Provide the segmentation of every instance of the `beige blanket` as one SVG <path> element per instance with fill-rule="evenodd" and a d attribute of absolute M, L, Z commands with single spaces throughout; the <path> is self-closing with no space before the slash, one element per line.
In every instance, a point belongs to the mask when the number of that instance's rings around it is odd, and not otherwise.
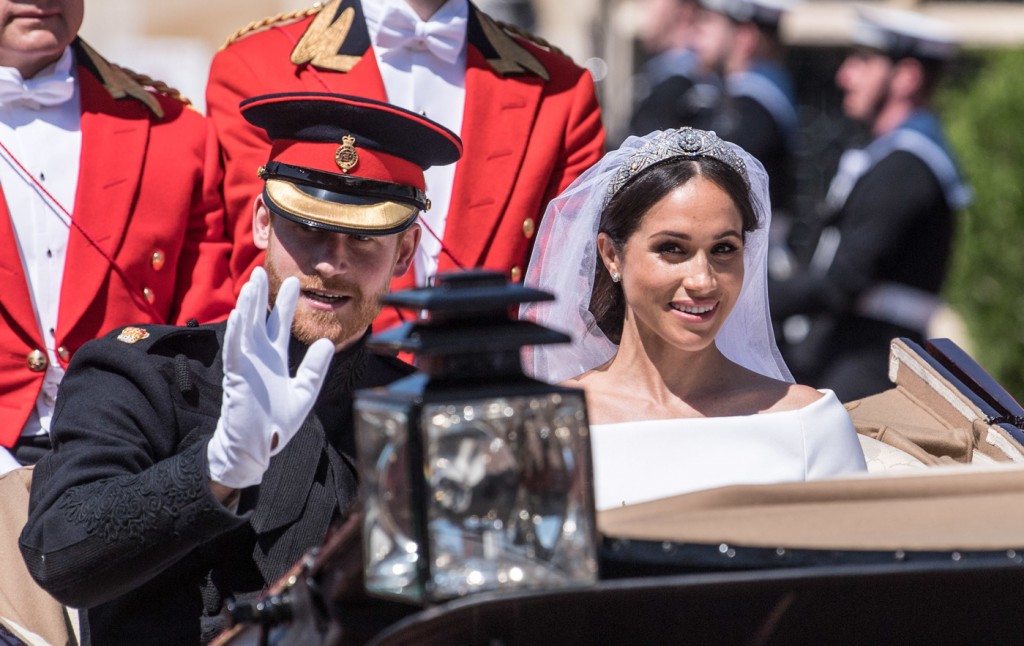
<path fill-rule="evenodd" d="M 77 627 L 77 616 L 74 611 L 66 612 L 65 608 L 37 585 L 31 577 L 22 559 L 18 545 L 19 536 L 27 518 L 32 472 L 32 467 L 25 467 L 0 475 L 0 625 L 29 645 L 46 644 L 57 646 L 74 645 L 78 641 L 72 626 Z"/>

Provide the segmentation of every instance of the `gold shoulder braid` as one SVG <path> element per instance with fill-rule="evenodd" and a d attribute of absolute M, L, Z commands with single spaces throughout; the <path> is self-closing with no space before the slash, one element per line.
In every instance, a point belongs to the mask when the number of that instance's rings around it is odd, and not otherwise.
<path fill-rule="evenodd" d="M 229 36 L 222 45 L 220 49 L 223 49 L 240 39 L 245 37 L 251 34 L 265 29 L 279 23 L 295 21 L 314 15 L 320 12 L 324 6 L 322 2 L 317 2 L 311 8 L 289 12 L 279 14 L 256 21 L 250 23 Z"/>
<path fill-rule="evenodd" d="M 354 7 L 348 7 L 334 18 L 343 0 L 331 0 L 309 25 L 292 51 L 289 60 L 296 65 L 311 63 L 318 68 L 347 73 L 361 60 L 361 56 L 338 54 L 349 33 L 355 17 Z"/>
<path fill-rule="evenodd" d="M 524 30 L 513 24 L 498 20 L 493 20 L 497 25 L 510 34 L 517 36 L 542 47 L 557 54 L 566 55 L 561 49 L 542 38 Z"/>
<path fill-rule="evenodd" d="M 498 22 L 484 12 L 477 10 L 476 15 L 484 36 L 498 56 L 487 59 L 488 64 L 496 71 L 503 76 L 514 74 L 531 73 L 546 81 L 550 81 L 550 76 L 543 64 L 507 30 L 507 25 Z"/>
<path fill-rule="evenodd" d="M 141 86 L 151 88 L 156 91 L 180 102 L 189 107 L 193 105 L 190 99 L 186 97 L 177 89 L 161 81 L 111 62 L 111 66 L 122 72 Z"/>
<path fill-rule="evenodd" d="M 139 80 L 143 78 L 147 79 L 153 89 L 159 91 L 159 87 L 156 81 L 130 72 L 106 60 L 82 39 L 78 37 L 72 45 L 76 50 L 76 54 L 81 55 L 80 64 L 87 61 L 87 67 L 93 72 L 113 98 L 117 100 L 132 98 L 144 104 L 158 119 L 163 118 L 165 114 L 158 100 Z"/>

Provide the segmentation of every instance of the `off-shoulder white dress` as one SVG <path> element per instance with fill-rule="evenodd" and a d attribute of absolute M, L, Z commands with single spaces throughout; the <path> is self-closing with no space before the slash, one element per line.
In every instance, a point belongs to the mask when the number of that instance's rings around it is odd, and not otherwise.
<path fill-rule="evenodd" d="M 591 435 L 597 509 L 601 510 L 713 487 L 735 484 L 758 484 L 830 478 L 866 471 L 865 461 L 856 431 L 846 410 L 831 390 L 821 390 L 823 397 L 800 409 L 743 416 L 639 421 L 591 426 Z"/>

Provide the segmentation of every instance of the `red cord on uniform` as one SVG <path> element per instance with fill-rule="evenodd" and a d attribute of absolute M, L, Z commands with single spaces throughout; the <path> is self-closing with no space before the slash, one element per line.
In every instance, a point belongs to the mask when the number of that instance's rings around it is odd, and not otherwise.
<path fill-rule="evenodd" d="M 112 269 L 121 279 L 124 283 L 130 287 L 129 291 L 149 312 L 159 324 L 166 322 L 164 316 L 146 299 L 142 295 L 141 290 L 135 289 L 135 285 L 129 279 L 126 272 L 119 267 L 115 262 L 74 219 L 71 214 L 23 165 L 1 141 L 0 149 L 15 165 L 21 171 L 22 175 L 30 180 L 35 187 L 39 189 L 52 204 L 63 213 L 70 225 L 80 233 L 90 246 L 94 248 L 107 262 Z"/>

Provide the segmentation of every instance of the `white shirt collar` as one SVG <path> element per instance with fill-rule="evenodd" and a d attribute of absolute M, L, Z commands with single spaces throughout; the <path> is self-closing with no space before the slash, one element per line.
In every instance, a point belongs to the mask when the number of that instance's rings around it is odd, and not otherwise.
<path fill-rule="evenodd" d="M 468 0 L 447 0 L 428 20 L 423 21 L 404 0 L 362 0 L 362 6 L 364 17 L 371 42 L 379 56 L 381 48 L 377 41 L 382 21 L 390 8 L 394 8 L 406 14 L 417 23 L 433 23 L 460 22 L 464 23 L 468 21 L 469 7 Z M 461 37 L 460 49 L 465 43 L 466 29 L 460 29 Z"/>

